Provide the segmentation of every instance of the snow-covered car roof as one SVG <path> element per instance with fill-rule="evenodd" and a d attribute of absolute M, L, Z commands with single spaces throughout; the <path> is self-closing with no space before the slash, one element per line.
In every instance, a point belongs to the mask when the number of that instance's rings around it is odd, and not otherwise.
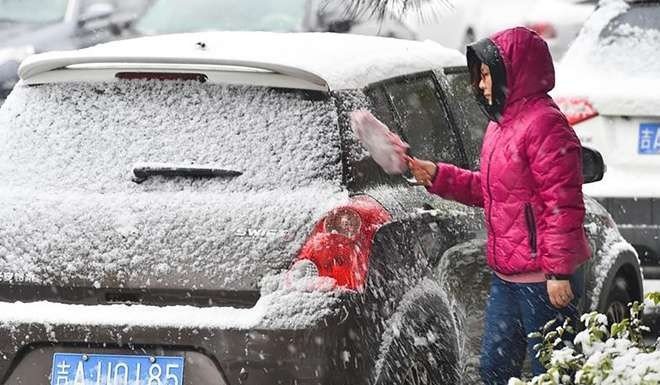
<path fill-rule="evenodd" d="M 112 81 L 118 72 L 201 72 L 212 82 L 321 90 L 360 89 L 371 83 L 402 75 L 443 67 L 465 65 L 464 56 L 457 51 L 432 42 L 424 42 L 345 34 L 311 33 L 225 32 L 207 32 L 190 34 L 164 35 L 112 42 L 81 50 L 51 52 L 32 56 L 24 61 L 18 73 L 25 84 L 35 84 L 66 81 Z"/>

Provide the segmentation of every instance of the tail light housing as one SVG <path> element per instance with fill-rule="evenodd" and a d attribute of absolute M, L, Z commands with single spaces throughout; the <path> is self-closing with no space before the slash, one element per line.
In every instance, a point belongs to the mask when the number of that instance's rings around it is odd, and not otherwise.
<path fill-rule="evenodd" d="M 291 270 L 299 271 L 293 274 L 298 276 L 315 275 L 333 278 L 338 286 L 360 291 L 364 289 L 371 251 L 375 234 L 380 227 L 391 219 L 390 215 L 381 205 L 371 198 L 366 196 L 359 196 L 351 199 L 350 203 L 336 208 L 327 213 L 314 227 L 312 232 L 303 246 Z"/>
<path fill-rule="evenodd" d="M 593 106 L 588 99 L 580 97 L 564 97 L 555 99 L 558 105 L 567 118 L 570 125 L 574 125 L 598 116 L 598 112 Z"/>
<path fill-rule="evenodd" d="M 545 22 L 538 22 L 534 23 L 527 23 L 526 27 L 538 33 L 542 38 L 547 39 L 552 39 L 557 37 L 557 32 L 555 28 L 551 23 Z"/>

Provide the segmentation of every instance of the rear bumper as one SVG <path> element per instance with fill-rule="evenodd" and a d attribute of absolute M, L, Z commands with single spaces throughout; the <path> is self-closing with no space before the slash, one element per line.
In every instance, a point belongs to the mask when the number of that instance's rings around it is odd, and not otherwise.
<path fill-rule="evenodd" d="M 360 384 L 358 379 L 366 377 L 367 364 L 357 359 L 356 346 L 349 336 L 351 316 L 337 313 L 332 316 L 327 316 L 316 326 L 293 330 L 273 328 L 225 329 L 211 325 L 196 327 L 190 325 L 176 326 L 93 325 L 80 323 L 17 322 L 14 318 L 8 322 L 0 314 L 0 370 L 3 384 L 10 385 L 26 384 L 35 385 L 48 385 L 54 352 L 153 355 L 175 355 L 184 357 L 184 385 L 229 384 Z"/>

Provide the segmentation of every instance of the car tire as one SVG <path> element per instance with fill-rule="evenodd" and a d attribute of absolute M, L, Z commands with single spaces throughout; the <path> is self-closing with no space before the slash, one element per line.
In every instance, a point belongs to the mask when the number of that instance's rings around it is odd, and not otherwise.
<path fill-rule="evenodd" d="M 641 270 L 637 256 L 632 253 L 624 252 L 616 257 L 615 261 L 604 280 L 596 310 L 600 313 L 607 314 L 610 322 L 615 321 L 620 321 L 622 315 L 628 317 L 628 303 L 642 299 L 642 281 Z"/>
<path fill-rule="evenodd" d="M 460 384 L 460 378 L 458 371 L 458 347 L 452 317 L 448 310 L 443 306 L 441 311 L 437 311 L 439 299 L 429 296 L 418 301 L 410 307 L 409 311 L 404 314 L 398 324 L 400 328 L 394 333 L 395 337 L 391 342 L 375 384 L 382 385 L 433 385 Z"/>
<path fill-rule="evenodd" d="M 624 277 L 619 276 L 614 279 L 613 285 L 608 293 L 604 311 L 607 316 L 609 324 L 622 321 L 623 319 L 628 317 L 628 303 L 632 302 L 628 289 L 628 284 Z"/>

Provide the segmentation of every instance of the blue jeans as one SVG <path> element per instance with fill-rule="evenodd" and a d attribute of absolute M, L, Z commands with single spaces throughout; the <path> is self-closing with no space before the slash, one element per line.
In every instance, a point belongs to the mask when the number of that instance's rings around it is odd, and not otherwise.
<path fill-rule="evenodd" d="M 533 374 L 537 375 L 545 372 L 545 368 L 535 356 L 536 352 L 533 348 L 537 343 L 541 342 L 541 338 L 528 338 L 527 334 L 538 331 L 549 321 L 556 318 L 563 322 L 566 316 L 571 319 L 575 328 L 579 320 L 579 312 L 577 308 L 578 296 L 583 293 L 584 283 L 584 277 L 581 272 L 575 274 L 571 280 L 572 289 L 576 297 L 570 305 L 563 309 L 557 309 L 552 306 L 548 296 L 546 283 L 519 284 L 507 282 L 493 274 L 486 312 L 480 364 L 480 374 L 485 385 L 506 385 L 510 377 L 520 377 L 526 351 L 530 358 Z"/>

